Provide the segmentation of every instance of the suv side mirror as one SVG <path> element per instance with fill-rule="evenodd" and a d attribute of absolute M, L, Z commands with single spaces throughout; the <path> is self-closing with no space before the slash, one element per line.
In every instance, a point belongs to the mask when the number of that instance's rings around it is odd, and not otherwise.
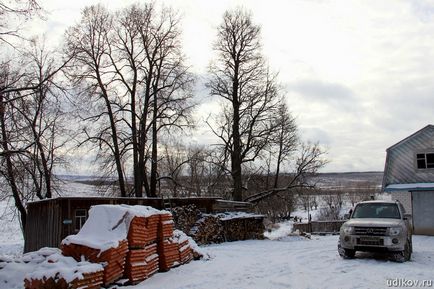
<path fill-rule="evenodd" d="M 404 219 L 403 217 L 404 220 L 408 220 L 412 218 L 412 214 L 410 214 L 406 213 L 405 215 L 404 213 Z"/>

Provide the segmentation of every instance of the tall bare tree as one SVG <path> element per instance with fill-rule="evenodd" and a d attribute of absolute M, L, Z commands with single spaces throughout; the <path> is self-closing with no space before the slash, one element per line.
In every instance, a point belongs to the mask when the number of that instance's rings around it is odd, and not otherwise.
<path fill-rule="evenodd" d="M 272 141 L 277 150 L 276 167 L 274 183 L 274 188 L 277 188 L 279 183 L 279 176 L 281 165 L 285 161 L 296 151 L 298 143 L 297 129 L 296 125 L 295 120 L 289 111 L 284 99 L 281 99 L 278 107 L 275 121 L 277 126 L 276 132 L 274 137 Z"/>
<path fill-rule="evenodd" d="M 86 8 L 83 13 L 82 23 L 70 29 L 68 36 L 69 41 L 68 50 L 76 55 L 77 70 L 72 76 L 77 84 L 86 84 L 87 88 L 82 95 L 95 95 L 92 102 L 103 100 L 105 104 L 100 111 L 86 120 L 100 120 L 106 116 L 110 119 L 110 127 L 101 127 L 95 130 L 93 134 L 87 136 L 87 140 L 99 142 L 103 146 L 111 148 L 109 154 L 115 161 L 122 195 L 129 194 L 122 187 L 123 179 L 128 175 L 130 161 L 132 158 L 132 173 L 134 180 L 134 194 L 138 197 L 143 196 L 143 189 L 148 197 L 156 197 L 158 166 L 158 149 L 159 135 L 175 128 L 183 128 L 190 125 L 191 93 L 192 76 L 185 65 L 180 42 L 179 17 L 172 9 L 157 9 L 155 4 L 133 5 L 112 14 L 99 5 Z M 106 136 L 110 136 L 109 142 Z M 106 161 L 105 166 L 110 165 Z"/>
<path fill-rule="evenodd" d="M 62 161 L 58 153 L 68 139 L 62 135 L 65 131 L 63 124 L 64 112 L 61 104 L 63 92 L 60 83 L 55 77 L 61 66 L 54 58 L 53 52 L 45 50 L 43 46 L 39 46 L 34 42 L 31 50 L 27 53 L 21 55 L 22 62 L 19 66 L 8 63 L 2 63 L 3 72 L 0 77 L 1 88 L 0 97 L 1 159 L 0 166 L 0 175 L 6 179 L 10 191 L 21 218 L 21 223 L 24 229 L 26 222 L 26 212 L 25 205 L 28 200 L 49 198 L 53 196 L 53 168 Z"/>
<path fill-rule="evenodd" d="M 117 118 L 116 112 L 119 110 L 119 97 L 116 90 L 108 56 L 108 34 L 113 24 L 113 19 L 111 14 L 104 8 L 100 5 L 85 8 L 82 13 L 82 18 L 79 24 L 69 29 L 66 34 L 66 52 L 69 57 L 73 57 L 73 69 L 70 70 L 70 75 L 73 80 L 74 86 L 81 88 L 80 94 L 85 98 L 90 98 L 101 105 L 93 113 L 84 118 L 93 122 L 93 125 L 100 123 L 99 129 L 90 133 L 88 128 L 83 130 L 86 135 L 85 142 L 93 142 L 98 144 L 100 148 L 106 147 L 111 153 L 107 156 L 112 158 L 115 165 L 115 170 L 117 175 L 120 194 L 123 198 L 127 195 L 125 183 L 125 175 L 123 167 L 123 151 L 120 145 L 118 127 L 121 120 Z"/>
<path fill-rule="evenodd" d="M 230 157 L 230 168 L 233 181 L 233 200 L 242 200 L 243 196 L 242 169 L 242 164 L 254 161 L 267 145 L 276 127 L 272 120 L 278 102 L 278 91 L 275 76 L 271 74 L 261 53 L 260 34 L 260 27 L 252 22 L 251 14 L 241 9 L 233 10 L 226 12 L 223 17 L 223 22 L 218 28 L 218 37 L 214 48 L 218 55 L 217 61 L 211 65 L 211 79 L 207 85 L 211 91 L 211 95 L 220 96 L 226 103 L 218 125 L 210 125 L 214 133 L 219 137 Z"/>

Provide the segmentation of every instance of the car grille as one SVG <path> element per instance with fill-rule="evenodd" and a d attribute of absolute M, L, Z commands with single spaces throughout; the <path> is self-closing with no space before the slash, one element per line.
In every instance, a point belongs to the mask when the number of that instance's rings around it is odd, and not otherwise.
<path fill-rule="evenodd" d="M 382 239 L 373 238 L 369 239 L 365 238 L 357 238 L 357 245 L 375 246 L 383 246 L 384 244 L 384 240 Z"/>
<path fill-rule="evenodd" d="M 387 227 L 355 227 L 354 230 L 355 235 L 359 235 L 376 236 L 382 236 L 386 235 L 387 229 Z"/>

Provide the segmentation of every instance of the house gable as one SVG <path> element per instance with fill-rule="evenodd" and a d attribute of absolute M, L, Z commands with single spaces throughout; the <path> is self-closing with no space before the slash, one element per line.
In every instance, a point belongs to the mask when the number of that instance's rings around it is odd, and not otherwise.
<path fill-rule="evenodd" d="M 430 183 L 434 182 L 434 168 L 418 169 L 417 164 L 417 154 L 434 153 L 434 125 L 428 125 L 415 133 L 404 139 L 387 149 L 387 153 L 385 167 L 383 183 L 383 189 L 387 186 L 391 184 L 422 183 Z"/>

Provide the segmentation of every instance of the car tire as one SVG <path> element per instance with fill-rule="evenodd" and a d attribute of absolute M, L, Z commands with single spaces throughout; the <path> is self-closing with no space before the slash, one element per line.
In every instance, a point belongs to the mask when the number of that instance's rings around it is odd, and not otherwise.
<path fill-rule="evenodd" d="M 395 262 L 402 263 L 410 260 L 412 252 L 410 246 L 411 246 L 409 241 L 407 239 L 407 241 L 404 248 L 405 248 L 404 250 L 399 252 L 393 253 L 392 257 Z"/>
<path fill-rule="evenodd" d="M 355 255 L 356 250 L 342 248 L 340 244 L 338 246 L 338 252 L 341 257 L 345 259 L 353 259 Z"/>

